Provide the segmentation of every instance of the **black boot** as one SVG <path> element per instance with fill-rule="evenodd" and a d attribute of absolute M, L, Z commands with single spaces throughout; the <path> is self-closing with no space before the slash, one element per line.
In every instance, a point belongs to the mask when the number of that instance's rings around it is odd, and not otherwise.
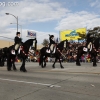
<path fill-rule="evenodd" d="M 15 50 L 15 54 L 17 55 L 18 54 L 18 50 Z"/>
<path fill-rule="evenodd" d="M 90 49 L 88 49 L 88 52 L 90 52 Z"/>
<path fill-rule="evenodd" d="M 53 51 L 51 49 L 50 51 L 50 57 L 52 57 L 52 55 Z"/>

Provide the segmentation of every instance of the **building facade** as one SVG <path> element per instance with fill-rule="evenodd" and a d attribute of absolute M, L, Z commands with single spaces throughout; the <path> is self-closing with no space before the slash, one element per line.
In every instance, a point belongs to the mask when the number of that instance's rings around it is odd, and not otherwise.
<path fill-rule="evenodd" d="M 5 40 L 0 40 L 0 48 L 8 47 L 15 44 L 14 43 L 13 41 Z"/>
<path fill-rule="evenodd" d="M 15 44 L 14 43 L 13 41 L 5 40 L 0 40 L 0 48 L 9 47 Z M 43 47 L 42 43 L 41 45 L 37 45 L 37 50 L 39 50 Z"/>

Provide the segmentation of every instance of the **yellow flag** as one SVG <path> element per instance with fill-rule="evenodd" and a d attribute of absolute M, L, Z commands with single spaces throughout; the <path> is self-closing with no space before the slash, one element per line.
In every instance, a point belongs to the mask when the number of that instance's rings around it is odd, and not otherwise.
<path fill-rule="evenodd" d="M 61 41 L 66 40 L 66 39 L 69 40 L 77 40 L 82 37 L 79 37 L 78 33 L 82 34 L 86 34 L 86 28 L 78 28 L 80 29 L 72 30 L 68 30 L 60 31 L 60 37 Z"/>
<path fill-rule="evenodd" d="M 86 34 L 86 28 L 80 28 L 76 30 L 77 34 L 79 32 L 81 34 Z"/>

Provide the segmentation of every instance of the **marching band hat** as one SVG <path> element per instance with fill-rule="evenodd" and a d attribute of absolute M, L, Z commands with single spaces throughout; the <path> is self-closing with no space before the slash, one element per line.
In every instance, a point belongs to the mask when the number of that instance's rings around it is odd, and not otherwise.
<path fill-rule="evenodd" d="M 16 35 L 20 34 L 20 32 L 17 32 Z"/>

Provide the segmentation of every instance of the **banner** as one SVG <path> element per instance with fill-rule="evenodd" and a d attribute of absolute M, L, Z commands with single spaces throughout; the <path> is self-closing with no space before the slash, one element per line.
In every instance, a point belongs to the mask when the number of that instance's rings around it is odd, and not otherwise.
<path fill-rule="evenodd" d="M 36 38 L 36 32 L 32 31 L 27 31 L 27 36 L 32 38 Z"/>
<path fill-rule="evenodd" d="M 80 29 L 72 30 L 68 30 L 60 31 L 60 40 L 62 41 L 67 39 L 68 40 L 79 40 L 77 39 L 82 38 L 78 35 L 81 34 L 86 34 L 86 28 L 78 28 Z M 78 34 L 78 33 L 79 33 L 80 34 Z"/>

